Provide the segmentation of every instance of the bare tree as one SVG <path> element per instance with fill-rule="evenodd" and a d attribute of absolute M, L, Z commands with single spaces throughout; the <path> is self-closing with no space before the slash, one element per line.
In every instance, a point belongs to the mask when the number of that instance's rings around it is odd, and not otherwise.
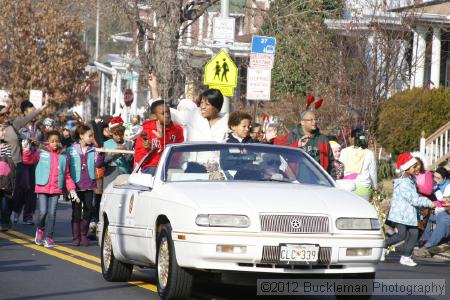
<path fill-rule="evenodd" d="M 178 48 L 180 40 L 188 27 L 192 25 L 211 5 L 215 4 L 219 0 L 168 0 L 164 1 L 150 0 L 107 0 L 112 5 L 122 12 L 126 14 L 137 30 L 137 35 L 136 37 L 139 59 L 143 67 L 143 73 L 153 73 L 158 77 L 159 81 L 160 94 L 166 98 L 172 98 L 178 96 L 180 92 L 176 87 L 185 70 L 182 65 L 186 63 L 181 61 Z"/>

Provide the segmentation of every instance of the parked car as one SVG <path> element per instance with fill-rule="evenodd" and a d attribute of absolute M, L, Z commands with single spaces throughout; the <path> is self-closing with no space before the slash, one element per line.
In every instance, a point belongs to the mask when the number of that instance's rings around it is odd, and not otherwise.
<path fill-rule="evenodd" d="M 353 194 L 338 188 L 333 180 L 313 159 L 300 149 L 258 144 L 246 144 L 188 143 L 171 145 L 165 149 L 155 175 L 140 173 L 139 166 L 129 175 L 122 175 L 104 191 L 101 207 L 99 230 L 99 241 L 102 250 L 101 261 L 103 277 L 109 281 L 129 281 L 134 265 L 156 268 L 158 292 L 162 299 L 189 298 L 195 277 L 206 274 L 231 282 L 236 278 L 253 280 L 262 274 L 275 278 L 289 274 L 291 279 L 298 275 L 351 277 L 373 279 L 382 253 L 384 242 L 376 211 L 368 202 Z"/>

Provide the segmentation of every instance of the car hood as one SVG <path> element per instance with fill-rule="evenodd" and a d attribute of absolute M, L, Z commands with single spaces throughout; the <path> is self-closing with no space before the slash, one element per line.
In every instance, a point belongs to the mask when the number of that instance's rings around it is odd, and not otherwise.
<path fill-rule="evenodd" d="M 377 218 L 377 214 L 373 206 L 363 199 L 353 194 L 337 188 L 311 185 L 270 182 L 173 182 L 162 185 L 161 194 L 181 202 L 194 208 L 201 212 L 243 213 L 295 213 L 337 215 L 341 217 L 364 217 Z"/>

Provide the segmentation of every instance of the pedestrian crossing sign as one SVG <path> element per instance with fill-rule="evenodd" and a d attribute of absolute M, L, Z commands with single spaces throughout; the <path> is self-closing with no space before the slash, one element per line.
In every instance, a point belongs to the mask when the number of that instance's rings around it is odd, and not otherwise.
<path fill-rule="evenodd" d="M 211 59 L 206 65 L 204 69 L 204 73 L 203 84 L 210 86 L 214 86 L 214 88 L 218 88 L 219 86 L 228 87 L 233 87 L 233 88 L 237 86 L 238 72 L 238 68 L 228 54 L 222 49 L 218 54 Z"/>

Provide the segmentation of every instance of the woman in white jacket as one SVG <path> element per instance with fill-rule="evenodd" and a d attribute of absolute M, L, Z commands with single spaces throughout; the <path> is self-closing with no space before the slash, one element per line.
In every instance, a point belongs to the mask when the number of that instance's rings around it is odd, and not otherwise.
<path fill-rule="evenodd" d="M 209 89 L 200 94 L 200 107 L 193 110 L 185 110 L 181 111 L 174 109 L 170 109 L 172 121 L 177 124 L 185 127 L 187 132 L 186 141 L 202 141 L 206 142 L 211 141 L 220 142 L 224 142 L 228 128 L 228 113 L 221 115 L 220 113 L 224 101 L 222 93 L 216 89 Z M 153 98 L 157 98 L 159 97 L 157 85 L 157 80 L 154 75 L 151 75 L 149 79 Z"/>
<path fill-rule="evenodd" d="M 200 99 L 200 107 L 194 110 L 188 111 L 182 111 L 171 109 L 172 120 L 176 123 L 180 125 L 186 126 L 187 134 L 186 141 L 208 141 L 223 142 L 229 129 L 228 128 L 228 120 L 229 114 L 227 113 L 223 115 L 219 114 L 223 104 L 223 96 L 219 90 L 215 89 L 208 89 L 201 94 Z"/>
<path fill-rule="evenodd" d="M 367 140 L 362 130 L 360 129 L 354 129 L 351 133 L 351 146 L 344 148 L 341 152 L 340 160 L 344 165 L 344 179 L 354 179 L 356 188 L 353 192 L 367 200 L 369 200 L 373 190 L 377 189 L 377 170 L 375 158 L 373 152 L 367 148 Z"/>

